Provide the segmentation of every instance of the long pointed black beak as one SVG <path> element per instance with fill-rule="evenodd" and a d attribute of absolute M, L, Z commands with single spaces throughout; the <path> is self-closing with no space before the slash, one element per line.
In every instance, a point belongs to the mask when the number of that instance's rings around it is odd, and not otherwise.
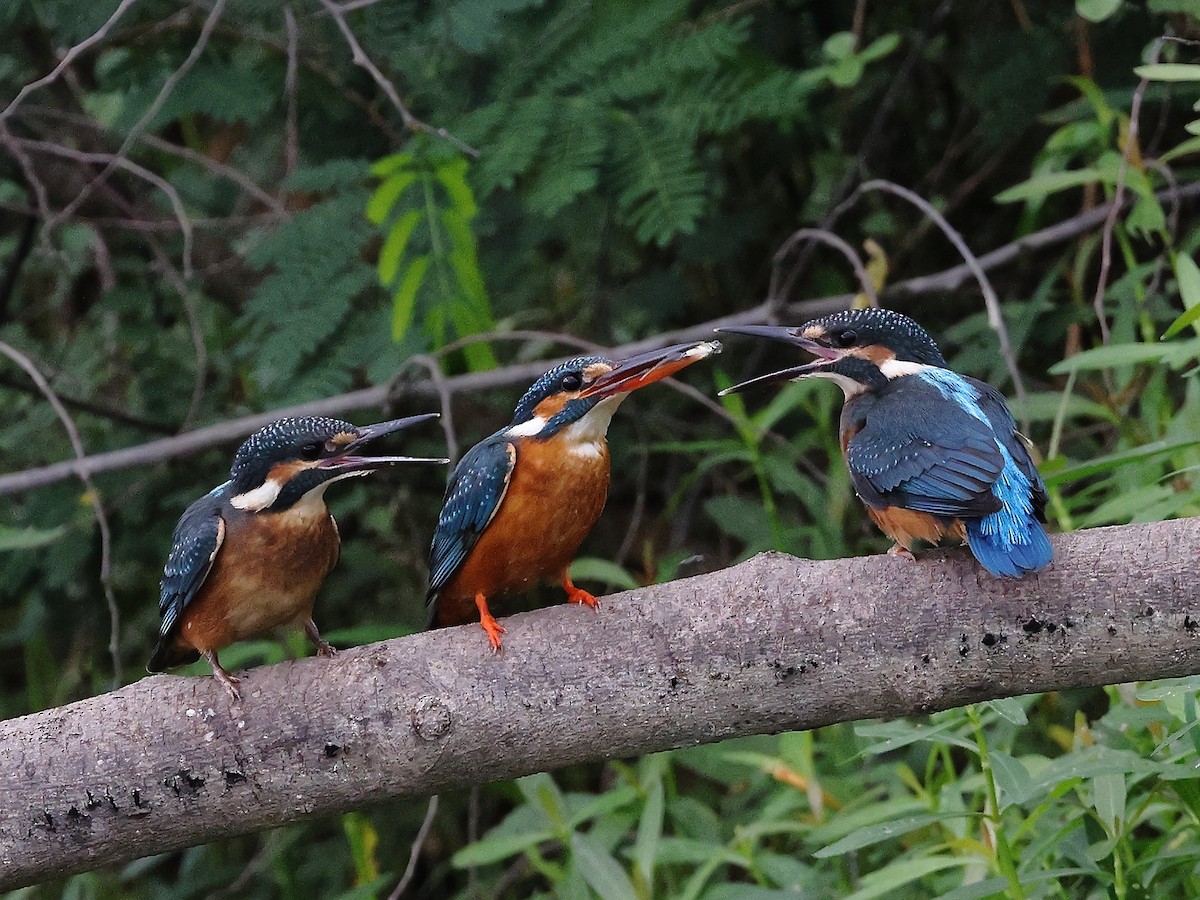
<path fill-rule="evenodd" d="M 403 456 L 375 456 L 367 457 L 355 455 L 355 451 L 379 437 L 399 431 L 413 425 L 438 418 L 440 413 L 427 413 L 356 428 L 357 437 L 345 446 L 338 455 L 329 457 L 321 461 L 320 468 L 335 470 L 340 473 L 369 470 L 395 464 L 410 463 L 448 464 L 449 460 L 445 458 L 423 458 Z"/>
<path fill-rule="evenodd" d="M 720 352 L 722 346 L 716 341 L 703 341 L 692 343 L 675 345 L 650 351 L 617 362 L 612 370 L 602 375 L 580 393 L 579 397 L 607 397 L 636 390 L 668 377 L 700 360 Z"/>
<path fill-rule="evenodd" d="M 751 379 L 720 391 L 719 396 L 742 392 L 749 388 L 777 382 L 797 379 L 829 365 L 839 359 L 841 354 L 799 334 L 799 329 L 785 326 L 747 325 L 718 327 L 714 330 L 719 333 L 740 334 L 783 342 L 807 351 L 819 357 L 813 362 L 791 367 Z"/>

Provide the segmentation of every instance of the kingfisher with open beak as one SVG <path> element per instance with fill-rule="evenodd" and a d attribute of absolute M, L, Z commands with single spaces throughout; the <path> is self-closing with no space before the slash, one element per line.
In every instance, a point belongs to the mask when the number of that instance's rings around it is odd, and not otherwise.
<path fill-rule="evenodd" d="M 616 362 L 604 356 L 581 356 L 562 363 L 539 378 L 518 402 L 512 422 L 473 447 L 452 471 L 430 552 L 429 627 L 444 627 L 479 620 L 494 651 L 500 651 L 504 629 L 494 618 L 488 603 L 557 577 L 571 602 L 597 607 L 597 598 L 572 583 L 568 568 L 604 507 L 611 475 L 606 434 L 614 411 L 630 393 L 673 374 L 721 349 L 716 341 L 672 346 Z"/>
<path fill-rule="evenodd" d="M 878 307 L 845 311 L 814 320 L 800 327 L 744 326 L 717 328 L 717 332 L 745 334 L 790 343 L 819 357 L 813 362 L 788 368 L 728 388 L 723 394 L 777 381 L 822 378 L 834 381 L 846 394 L 840 424 L 840 442 L 853 485 L 875 523 L 897 543 L 892 552 L 911 551 L 918 542 L 965 541 L 978 562 L 994 576 L 1018 578 L 1048 565 L 1053 553 L 1043 524 L 1047 497 L 1044 484 L 1002 396 L 990 384 L 950 371 L 936 343 L 922 327 L 905 315 Z"/>
<path fill-rule="evenodd" d="M 447 459 L 357 455 L 367 442 L 437 416 L 425 414 L 363 427 L 325 417 L 283 418 L 263 428 L 246 440 L 235 455 L 229 480 L 189 506 L 177 524 L 161 584 L 159 640 L 147 667 L 151 674 L 206 657 L 215 677 L 237 701 L 240 697 L 237 680 L 218 663 L 218 650 L 279 625 L 301 625 L 323 658 L 336 652 L 321 636 L 312 617 L 316 594 L 339 557 L 340 542 L 336 523 L 323 498 L 329 485 L 388 465 L 407 463 L 449 463 Z"/>

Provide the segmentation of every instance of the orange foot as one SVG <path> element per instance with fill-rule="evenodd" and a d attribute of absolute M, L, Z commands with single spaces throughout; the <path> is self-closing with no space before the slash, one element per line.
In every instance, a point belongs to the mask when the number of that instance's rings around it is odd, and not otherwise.
<path fill-rule="evenodd" d="M 599 600 L 594 596 L 585 590 L 574 585 L 567 571 L 565 569 L 562 575 L 562 586 L 567 595 L 567 602 L 586 605 L 588 607 L 598 611 L 600 606 Z"/>
<path fill-rule="evenodd" d="M 899 543 L 895 543 L 887 552 L 888 555 L 897 556 L 911 561 L 915 561 L 915 556 L 910 550 Z"/>
<path fill-rule="evenodd" d="M 502 650 L 501 636 L 507 630 L 497 622 L 490 612 L 485 595 L 481 592 L 475 595 L 475 602 L 480 615 L 480 624 L 487 635 L 493 651 L 499 654 Z"/>

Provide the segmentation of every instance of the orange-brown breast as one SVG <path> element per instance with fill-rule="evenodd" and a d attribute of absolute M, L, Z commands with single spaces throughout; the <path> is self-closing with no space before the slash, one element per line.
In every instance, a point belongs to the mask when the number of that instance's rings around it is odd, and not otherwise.
<path fill-rule="evenodd" d="M 336 524 L 322 501 L 302 502 L 289 510 L 277 513 L 236 513 L 227 516 L 225 537 L 210 572 L 198 594 L 185 609 L 177 633 L 179 644 L 199 650 L 216 650 L 280 625 L 299 623 L 310 617 L 317 592 L 338 558 L 339 542 Z"/>
<path fill-rule="evenodd" d="M 895 507 L 889 507 L 879 510 L 868 506 L 866 510 L 882 531 L 893 540 L 910 550 L 914 549 L 918 540 L 935 544 L 948 537 L 960 541 L 965 540 L 965 532 L 961 521 L 956 519 L 949 522 L 944 522 L 931 514 Z"/>
<path fill-rule="evenodd" d="M 575 557 L 579 547 L 599 517 L 606 500 L 610 470 L 608 448 L 604 442 L 581 449 L 570 449 L 560 435 L 547 441 L 527 440 L 520 442 L 509 487 L 496 514 L 456 572 L 438 594 L 438 622 L 443 625 L 460 624 L 478 619 L 473 599 L 478 591 L 490 599 L 518 592 L 563 572 Z"/>

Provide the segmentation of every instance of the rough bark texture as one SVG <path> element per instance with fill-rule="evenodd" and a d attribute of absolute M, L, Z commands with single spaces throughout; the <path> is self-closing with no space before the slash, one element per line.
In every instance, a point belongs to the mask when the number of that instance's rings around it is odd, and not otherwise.
<path fill-rule="evenodd" d="M 770 553 L 723 571 L 611 597 L 598 615 L 586 609 L 557 607 L 508 619 L 504 656 L 492 656 L 478 626 L 422 634 L 347 651 L 332 660 L 310 659 L 252 670 L 243 682 L 244 702 L 234 705 L 213 678 L 151 677 L 112 693 L 0 724 L 0 889 L 405 795 L 415 795 L 607 757 L 621 757 L 750 734 L 808 728 L 844 720 L 927 712 L 986 699 L 1039 691 L 1183 675 L 1200 671 L 1199 519 L 1154 524 L 1091 530 L 1054 538 L 1057 561 L 1047 572 L 1015 582 L 991 579 L 962 551 L 944 551 L 914 561 L 888 556 L 815 563 Z"/>

